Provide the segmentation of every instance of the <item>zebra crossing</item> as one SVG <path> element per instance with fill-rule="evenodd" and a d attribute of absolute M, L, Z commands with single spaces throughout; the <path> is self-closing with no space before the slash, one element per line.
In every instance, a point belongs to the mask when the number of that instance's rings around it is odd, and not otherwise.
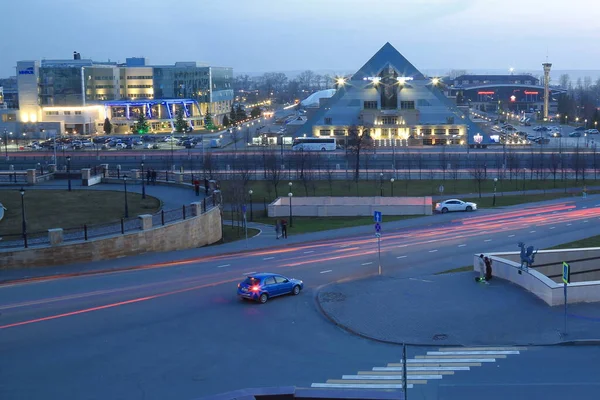
<path fill-rule="evenodd" d="M 459 347 L 455 348 L 441 348 L 436 351 L 429 351 L 424 355 L 417 355 L 413 358 L 406 360 L 406 387 L 410 389 L 417 385 L 426 384 L 431 381 L 449 378 L 456 373 L 463 373 L 484 365 L 498 362 L 508 357 L 520 354 L 527 349 L 523 347 L 474 347 L 470 348 Z M 360 371 L 354 375 L 344 375 L 339 379 L 330 379 L 323 383 L 313 383 L 311 387 L 316 388 L 375 389 L 390 390 L 403 388 L 403 376 L 404 364 L 401 360 L 399 363 L 389 363 L 384 367 L 375 367 L 370 371 Z"/>

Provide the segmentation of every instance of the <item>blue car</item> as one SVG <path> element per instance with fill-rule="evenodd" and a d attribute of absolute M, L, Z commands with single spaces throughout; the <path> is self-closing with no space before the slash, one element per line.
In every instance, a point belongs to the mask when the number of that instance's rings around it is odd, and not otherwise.
<path fill-rule="evenodd" d="M 245 280 L 238 284 L 237 294 L 242 298 L 257 301 L 264 304 L 272 297 L 288 294 L 298 295 L 303 288 L 303 281 L 295 279 L 287 278 L 281 275 L 270 273 L 259 273 L 251 276 L 247 276 Z"/>

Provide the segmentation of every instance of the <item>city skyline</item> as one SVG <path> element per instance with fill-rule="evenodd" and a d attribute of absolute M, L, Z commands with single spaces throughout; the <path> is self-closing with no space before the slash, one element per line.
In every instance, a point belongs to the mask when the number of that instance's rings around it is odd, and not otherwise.
<path fill-rule="evenodd" d="M 99 4 L 85 4 L 72 0 L 59 0 L 51 3 L 36 0 L 28 3 L 17 2 L 5 5 L 5 15 L 27 15 L 28 24 L 23 24 L 20 18 L 7 18 L 5 29 L 18 39 L 5 43 L 0 64 L 0 77 L 14 76 L 16 62 L 20 60 L 71 58 L 73 50 L 80 52 L 83 58 L 124 62 L 126 57 L 146 57 L 152 64 L 171 64 L 175 61 L 199 61 L 210 65 L 232 67 L 238 72 L 296 71 L 307 69 L 345 72 L 356 69 L 362 61 L 388 41 L 423 70 L 509 70 L 541 73 L 541 63 L 548 59 L 556 70 L 595 70 L 600 63 L 600 55 L 588 52 L 591 45 L 600 35 L 600 29 L 594 22 L 600 15 L 600 6 L 579 0 L 572 0 L 568 9 L 557 1 L 536 1 L 521 3 L 514 0 L 477 2 L 470 0 L 425 0 L 420 2 L 381 0 L 367 4 L 354 0 L 329 0 L 325 5 L 315 0 L 295 1 L 257 0 L 251 3 L 226 0 L 202 4 L 189 0 L 179 2 L 177 8 L 152 0 L 126 3 L 107 0 Z M 46 17 L 60 13 L 70 23 L 49 27 Z M 107 14 L 105 10 L 114 10 L 116 14 Z"/>

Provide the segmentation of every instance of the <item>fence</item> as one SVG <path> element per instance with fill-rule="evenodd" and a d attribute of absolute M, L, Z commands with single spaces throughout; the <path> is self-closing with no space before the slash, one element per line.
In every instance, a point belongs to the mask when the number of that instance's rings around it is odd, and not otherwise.
<path fill-rule="evenodd" d="M 106 223 L 86 225 L 74 227 L 63 228 L 63 242 L 85 241 L 102 237 L 128 233 L 129 232 L 138 231 L 142 229 L 142 224 L 141 219 L 136 216 Z M 0 248 L 13 248 L 50 245 L 49 235 L 48 231 L 38 231 L 40 232 L 14 233 L 6 234 L 1 236 L 0 244 Z M 192 217 L 192 205 L 183 205 L 179 208 L 168 210 L 162 210 L 152 215 L 152 223 L 153 227 L 162 226 L 184 220 Z M 216 206 L 216 203 L 212 197 L 208 197 L 202 200 L 202 214 Z"/>

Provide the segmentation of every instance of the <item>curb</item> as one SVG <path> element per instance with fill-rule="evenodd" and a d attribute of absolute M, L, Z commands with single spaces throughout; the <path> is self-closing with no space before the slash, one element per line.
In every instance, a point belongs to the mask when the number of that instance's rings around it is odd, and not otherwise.
<path fill-rule="evenodd" d="M 472 345 L 461 343 L 453 343 L 447 342 L 443 343 L 435 342 L 403 342 L 399 341 L 382 339 L 362 333 L 340 322 L 332 315 L 326 311 L 319 300 L 319 296 L 322 291 L 330 286 L 350 281 L 349 279 L 342 279 L 337 281 L 331 282 L 320 286 L 314 289 L 314 299 L 317 309 L 324 318 L 337 327 L 355 336 L 375 342 L 385 344 L 398 346 L 433 347 L 482 347 L 491 346 L 488 344 L 480 344 Z M 517 344 L 513 343 L 504 345 L 494 343 L 493 345 L 498 347 L 525 346 L 545 347 L 564 346 L 600 346 L 600 338 L 598 339 L 579 339 L 558 341 L 551 343 L 535 343 Z M 368 275 L 365 279 L 372 277 Z"/>

